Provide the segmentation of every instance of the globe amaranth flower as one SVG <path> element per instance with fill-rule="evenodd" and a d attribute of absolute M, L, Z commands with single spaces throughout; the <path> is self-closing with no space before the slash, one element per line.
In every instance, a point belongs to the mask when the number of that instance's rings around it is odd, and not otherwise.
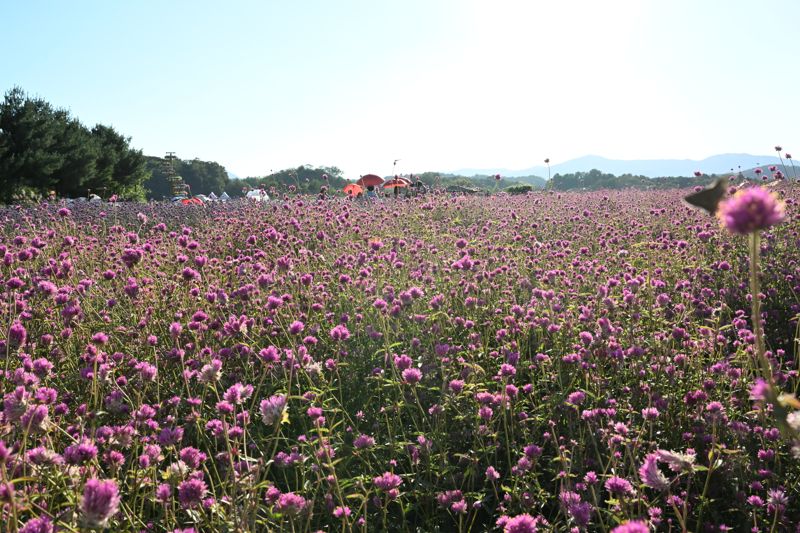
<path fill-rule="evenodd" d="M 189 479 L 180 483 L 178 487 L 178 498 L 183 508 L 191 508 L 200 504 L 205 496 L 207 491 L 207 485 L 203 480 L 197 479 Z"/>
<path fill-rule="evenodd" d="M 376 487 L 382 490 L 387 491 L 399 487 L 402 483 L 402 479 L 397 475 L 390 472 L 386 472 L 380 476 L 373 478 L 373 482 Z"/>
<path fill-rule="evenodd" d="M 538 520 L 528 514 L 521 514 L 511 518 L 510 518 L 502 524 L 504 533 L 536 533 L 538 530 Z"/>
<path fill-rule="evenodd" d="M 18 531 L 20 533 L 53 533 L 54 530 L 52 522 L 47 516 L 44 517 L 34 518 L 25 523 Z"/>
<path fill-rule="evenodd" d="M 617 476 L 613 476 L 605 482 L 605 488 L 612 494 L 619 496 L 624 496 L 631 495 L 635 492 L 630 482 L 623 478 Z"/>
<path fill-rule="evenodd" d="M 285 395 L 274 395 L 267 399 L 262 400 L 260 404 L 260 413 L 264 424 L 270 426 L 281 420 L 285 412 L 287 400 Z"/>
<path fill-rule="evenodd" d="M 84 488 L 83 496 L 80 503 L 80 509 L 83 522 L 88 528 L 102 528 L 106 527 L 109 519 L 115 515 L 119 509 L 120 499 L 118 488 L 115 480 L 101 480 L 92 478 L 88 480 Z"/>
<path fill-rule="evenodd" d="M 774 193 L 760 187 L 751 187 L 739 191 L 730 198 L 720 204 L 718 216 L 722 224 L 732 233 L 744 235 L 765 229 L 778 224 L 785 219 L 785 205 Z"/>
<path fill-rule="evenodd" d="M 662 491 L 668 489 L 670 485 L 669 481 L 659 469 L 657 462 L 657 454 L 651 453 L 646 456 L 645 460 L 639 470 L 639 475 L 642 482 L 645 486 Z"/>
<path fill-rule="evenodd" d="M 649 533 L 649 528 L 646 522 L 642 521 L 629 521 L 618 526 L 613 529 L 611 533 Z"/>

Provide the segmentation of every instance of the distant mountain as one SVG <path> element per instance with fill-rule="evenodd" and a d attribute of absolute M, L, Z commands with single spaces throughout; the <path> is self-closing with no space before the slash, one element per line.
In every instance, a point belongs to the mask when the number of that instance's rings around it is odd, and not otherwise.
<path fill-rule="evenodd" d="M 763 167 L 766 173 L 766 167 L 779 164 L 778 155 L 719 154 L 700 160 L 683 159 L 633 160 L 617 160 L 591 155 L 556 164 L 550 165 L 550 175 L 589 171 L 593 169 L 616 175 L 630 174 L 652 177 L 675 176 L 692 176 L 696 170 L 708 174 L 721 174 L 758 167 Z M 519 170 L 499 169 L 461 169 L 453 173 L 463 175 L 485 175 L 500 174 L 505 177 L 512 178 L 520 176 L 548 176 L 548 170 L 546 166 L 541 165 Z"/>

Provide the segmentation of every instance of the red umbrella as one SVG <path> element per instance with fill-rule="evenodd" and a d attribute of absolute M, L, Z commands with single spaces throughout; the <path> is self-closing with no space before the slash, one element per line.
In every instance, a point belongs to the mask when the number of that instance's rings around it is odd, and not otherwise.
<path fill-rule="evenodd" d="M 401 178 L 395 178 L 388 181 L 383 184 L 383 188 L 391 188 L 410 187 L 410 181 Z"/>
<path fill-rule="evenodd" d="M 356 184 L 362 186 L 362 187 L 375 186 L 381 185 L 385 181 L 380 176 L 373 174 L 368 174 L 363 176 L 358 180 L 357 179 Z"/>
<path fill-rule="evenodd" d="M 354 183 L 350 183 L 344 187 L 343 192 L 351 196 L 355 196 L 363 192 L 364 189 L 361 186 Z"/>

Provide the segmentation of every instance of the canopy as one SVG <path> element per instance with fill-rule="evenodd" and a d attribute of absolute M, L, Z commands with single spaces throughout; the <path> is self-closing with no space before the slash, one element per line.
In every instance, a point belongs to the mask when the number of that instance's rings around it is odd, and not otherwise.
<path fill-rule="evenodd" d="M 356 184 L 363 187 L 372 186 L 376 186 L 380 185 L 385 181 L 380 176 L 373 174 L 368 174 L 363 176 L 358 180 L 357 179 Z"/>
<path fill-rule="evenodd" d="M 214 200 L 218 199 L 217 195 L 212 191 L 208 196 L 209 199 Z"/>
<path fill-rule="evenodd" d="M 365 190 L 359 185 L 354 183 L 350 183 L 344 187 L 343 191 L 350 196 L 355 196 L 361 193 Z"/>
<path fill-rule="evenodd" d="M 224 201 L 226 200 L 230 200 L 230 196 L 225 192 L 223 191 L 221 195 L 220 194 L 219 199 Z"/>
<path fill-rule="evenodd" d="M 395 188 L 408 187 L 410 186 L 410 182 L 401 178 L 395 178 L 388 181 L 383 184 L 383 188 Z"/>

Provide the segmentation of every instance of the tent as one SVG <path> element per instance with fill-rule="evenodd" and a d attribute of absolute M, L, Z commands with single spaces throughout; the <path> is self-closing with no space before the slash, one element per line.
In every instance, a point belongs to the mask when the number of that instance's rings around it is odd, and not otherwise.
<path fill-rule="evenodd" d="M 269 197 L 266 192 L 262 189 L 254 189 L 256 190 L 251 190 L 246 193 L 246 198 L 257 201 L 269 201 Z"/>
<path fill-rule="evenodd" d="M 208 196 L 209 200 L 217 200 L 218 198 L 218 196 L 212 191 Z"/>
<path fill-rule="evenodd" d="M 231 199 L 231 198 L 227 193 L 223 191 L 219 198 L 222 201 L 227 201 Z"/>

